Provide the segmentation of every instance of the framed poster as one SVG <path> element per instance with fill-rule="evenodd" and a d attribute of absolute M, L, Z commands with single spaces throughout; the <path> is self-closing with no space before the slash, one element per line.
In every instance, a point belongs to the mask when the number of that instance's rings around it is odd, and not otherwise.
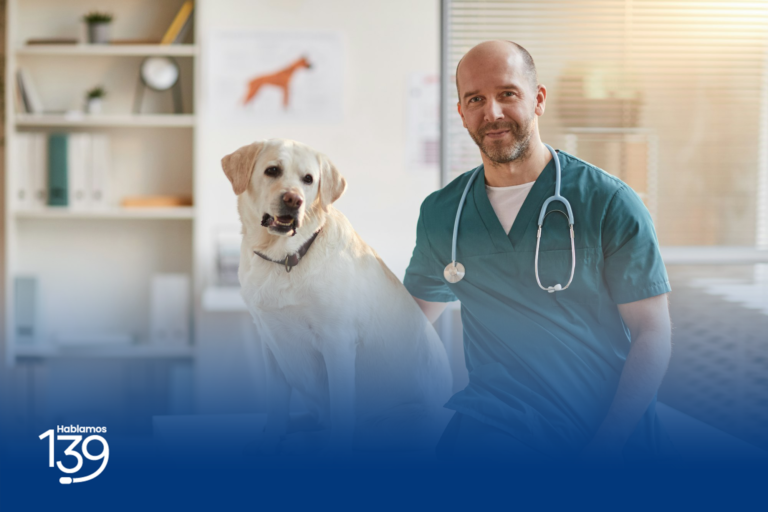
<path fill-rule="evenodd" d="M 335 33 L 301 32 L 279 32 L 244 30 L 212 31 L 207 47 L 206 72 L 207 100 L 210 117 L 223 121 L 265 124 L 279 122 L 340 122 L 343 115 L 343 86 L 344 60 L 342 35 Z"/>

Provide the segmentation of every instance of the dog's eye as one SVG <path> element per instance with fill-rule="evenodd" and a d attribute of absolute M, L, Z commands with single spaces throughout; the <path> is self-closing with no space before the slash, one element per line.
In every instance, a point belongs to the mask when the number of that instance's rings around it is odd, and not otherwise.
<path fill-rule="evenodd" d="M 279 176 L 281 172 L 280 168 L 279 168 L 275 166 L 270 166 L 272 167 L 268 167 L 265 171 L 264 174 L 271 177 L 275 177 Z"/>
<path fill-rule="evenodd" d="M 312 184 L 313 182 L 313 177 L 310 175 L 308 174 L 304 176 L 303 181 L 304 183 L 308 184 Z"/>

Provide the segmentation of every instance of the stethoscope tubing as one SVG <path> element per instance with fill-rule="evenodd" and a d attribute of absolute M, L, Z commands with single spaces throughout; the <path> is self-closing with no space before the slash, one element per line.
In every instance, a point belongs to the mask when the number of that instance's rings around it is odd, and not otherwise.
<path fill-rule="evenodd" d="M 551 154 L 554 161 L 556 173 L 555 194 L 546 199 L 541 208 L 538 220 L 537 241 L 535 255 L 535 275 L 538 286 L 542 289 L 551 293 L 567 289 L 572 282 L 575 272 L 575 256 L 574 217 L 570 203 L 560 194 L 561 186 L 561 166 L 558 154 L 550 145 L 544 144 Z M 545 216 L 556 211 L 564 215 L 568 218 L 571 244 L 571 251 L 572 261 L 570 277 L 568 282 L 563 288 L 559 283 L 554 286 L 544 287 L 541 283 L 538 270 L 538 258 L 543 224 Z M 457 269 L 456 254 L 458 233 L 461 215 L 466 198 L 479 172 L 483 168 L 482 164 L 476 168 L 471 175 L 461 197 L 454 224 L 451 251 L 451 264 L 446 269 L 446 273 L 451 266 L 454 273 Z M 567 214 L 558 209 L 547 213 L 547 206 L 554 201 L 559 201 L 566 207 Z M 463 267 L 460 275 L 457 280 L 463 278 L 464 272 Z"/>

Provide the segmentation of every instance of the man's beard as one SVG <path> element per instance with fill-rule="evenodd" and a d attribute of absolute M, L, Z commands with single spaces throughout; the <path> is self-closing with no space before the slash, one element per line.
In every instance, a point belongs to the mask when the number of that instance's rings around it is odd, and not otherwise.
<path fill-rule="evenodd" d="M 503 164 L 511 162 L 527 156 L 532 132 L 531 125 L 533 121 L 533 116 L 524 127 L 517 123 L 510 121 L 499 121 L 485 125 L 475 133 L 468 130 L 471 137 L 483 153 L 493 162 L 497 164 Z M 506 141 L 500 140 L 491 141 L 486 143 L 483 142 L 485 135 L 489 132 L 499 131 L 502 130 L 509 130 L 513 140 L 511 144 L 507 144 Z"/>

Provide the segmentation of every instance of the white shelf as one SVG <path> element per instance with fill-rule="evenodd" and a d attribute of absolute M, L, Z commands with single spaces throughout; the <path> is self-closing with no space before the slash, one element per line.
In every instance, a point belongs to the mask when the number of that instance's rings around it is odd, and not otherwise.
<path fill-rule="evenodd" d="M 50 45 L 34 45 L 22 46 L 15 51 L 18 56 L 36 55 L 45 56 L 161 56 L 168 56 L 191 57 L 197 54 L 197 45 L 162 45 L 158 44 L 136 45 L 107 45 L 85 44 L 52 44 Z"/>
<path fill-rule="evenodd" d="M 723 265 L 727 264 L 738 265 L 746 265 L 768 263 L 768 250 L 751 247 L 725 246 L 666 246 L 659 249 L 666 265 L 695 265 L 699 264 L 708 265 Z"/>
<path fill-rule="evenodd" d="M 16 126 L 44 127 L 94 127 L 98 126 L 105 127 L 193 127 L 195 119 L 194 114 L 138 114 L 116 115 L 60 115 L 16 114 L 15 119 Z"/>
<path fill-rule="evenodd" d="M 145 358 L 194 358 L 194 348 L 188 345 L 178 346 L 136 345 L 104 346 L 59 347 L 55 345 L 21 346 L 17 345 L 14 350 L 17 357 L 32 358 L 111 358 L 122 359 Z"/>
<path fill-rule="evenodd" d="M 20 219 L 194 219 L 194 207 L 143 208 L 116 208 L 105 210 L 83 211 L 71 210 L 64 207 L 60 208 L 52 207 L 42 210 L 18 211 L 14 212 L 15 218 Z"/>

